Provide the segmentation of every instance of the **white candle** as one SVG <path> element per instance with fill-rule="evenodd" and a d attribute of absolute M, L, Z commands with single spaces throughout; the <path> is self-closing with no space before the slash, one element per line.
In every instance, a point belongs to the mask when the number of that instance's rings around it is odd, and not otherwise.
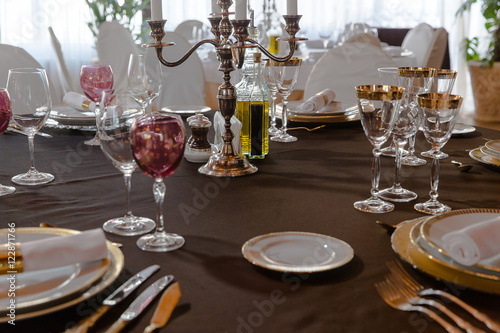
<path fill-rule="evenodd" d="M 236 20 L 242 20 L 247 19 L 246 13 L 247 11 L 247 0 L 236 0 L 236 4 L 235 17 Z"/>
<path fill-rule="evenodd" d="M 151 0 L 151 18 L 153 21 L 158 20 L 162 20 L 162 0 Z"/>
<path fill-rule="evenodd" d="M 287 0 L 287 14 L 290 15 L 297 15 L 298 12 L 297 7 L 297 0 Z"/>
<path fill-rule="evenodd" d="M 221 8 L 220 7 L 217 3 L 217 0 L 211 0 L 211 12 L 214 13 L 219 13 L 221 12 Z"/>

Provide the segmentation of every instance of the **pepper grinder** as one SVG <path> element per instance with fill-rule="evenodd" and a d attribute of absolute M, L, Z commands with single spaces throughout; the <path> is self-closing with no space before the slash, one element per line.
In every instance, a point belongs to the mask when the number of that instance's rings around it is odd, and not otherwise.
<path fill-rule="evenodd" d="M 188 139 L 186 148 L 185 153 L 185 157 L 189 162 L 198 163 L 203 163 L 207 162 L 212 153 L 212 146 L 208 140 L 208 135 L 209 129 L 212 124 L 208 118 L 201 113 L 197 113 L 196 115 L 192 116 L 187 119 L 188 126 L 190 127 L 192 135 Z"/>

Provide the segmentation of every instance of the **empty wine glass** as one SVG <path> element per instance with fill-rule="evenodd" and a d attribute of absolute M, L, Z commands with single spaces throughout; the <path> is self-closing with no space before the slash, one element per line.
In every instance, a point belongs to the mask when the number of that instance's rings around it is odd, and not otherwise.
<path fill-rule="evenodd" d="M 97 125 L 97 120 L 99 116 L 101 99 L 103 91 L 112 89 L 113 85 L 113 73 L 110 66 L 98 65 L 85 65 L 81 67 L 80 76 L 80 82 L 82 90 L 87 97 L 96 104 L 94 110 L 96 118 L 96 127 Z M 95 137 L 90 140 L 86 140 L 84 143 L 88 145 L 95 146 L 100 145 L 98 133 L 96 132 Z"/>
<path fill-rule="evenodd" d="M 330 22 L 326 22 L 320 26 L 318 30 L 318 34 L 320 38 L 323 42 L 323 45 L 324 49 L 327 49 L 334 30 L 333 24 Z"/>
<path fill-rule="evenodd" d="M 161 87 L 161 67 L 158 61 L 154 67 L 146 65 L 146 57 L 143 55 L 135 54 L 131 54 L 129 58 L 128 71 L 127 79 L 130 92 L 143 109 L 149 109 L 152 103 L 159 95 Z M 150 111 L 146 112 L 150 114 Z"/>
<path fill-rule="evenodd" d="M 417 106 L 416 95 L 420 93 L 424 93 L 429 92 L 432 84 L 434 75 L 436 70 L 434 68 L 422 67 L 400 67 L 398 70 L 399 81 L 401 86 L 405 88 L 405 95 L 403 105 L 405 107 L 413 108 Z M 416 156 L 415 153 L 415 145 L 416 133 L 409 138 L 408 154 L 402 158 L 402 165 L 417 166 L 425 165 L 427 161 Z"/>
<path fill-rule="evenodd" d="M 292 142 L 297 141 L 297 138 L 287 133 L 287 111 L 288 97 L 292 92 L 298 77 L 302 59 L 298 58 L 292 58 L 283 62 L 279 62 L 272 60 L 270 66 L 273 67 L 273 73 L 277 89 L 280 94 L 283 98 L 282 119 L 282 124 L 281 133 L 271 137 L 271 141 L 282 142 Z"/>
<path fill-rule="evenodd" d="M 5 88 L 0 88 L 0 135 L 7 129 L 12 115 L 10 98 L 8 92 Z M 15 192 L 15 188 L 10 186 L 5 186 L 0 183 L 0 197 Z"/>
<path fill-rule="evenodd" d="M 270 111 L 271 120 L 268 132 L 271 136 L 277 135 L 282 132 L 276 127 L 276 108 L 277 88 L 273 72 L 274 70 L 271 64 L 271 60 L 266 60 L 266 62 L 263 70 L 263 74 L 264 82 L 268 87 L 270 91 L 271 95 L 271 104 Z"/>
<path fill-rule="evenodd" d="M 433 83 L 431 88 L 431 92 L 441 94 L 451 94 L 457 75 L 457 71 L 453 70 L 445 69 L 437 69 L 433 79 Z M 432 158 L 444 159 L 450 156 L 446 153 L 432 148 L 429 150 L 421 153 L 422 156 Z"/>
<path fill-rule="evenodd" d="M 131 143 L 134 158 L 143 172 L 154 179 L 153 191 L 156 203 L 157 219 L 157 227 L 154 233 L 143 236 L 137 241 L 137 245 L 143 250 L 158 252 L 164 252 L 174 250 L 181 247 L 185 242 L 184 238 L 179 235 L 171 233 L 166 233 L 164 227 L 163 208 L 162 210 L 166 187 L 162 179 L 174 173 L 181 162 L 185 147 L 185 132 L 182 120 L 178 115 L 154 113 L 141 116 L 135 119 L 131 127 Z"/>
<path fill-rule="evenodd" d="M 401 162 L 403 155 L 403 149 L 407 142 L 408 138 L 414 135 L 418 131 L 422 117 L 418 107 L 411 108 L 405 107 L 399 107 L 399 112 L 398 117 L 393 129 L 392 134 L 393 142 L 397 149 L 395 159 L 395 179 L 392 187 L 380 191 L 379 197 L 385 200 L 397 202 L 406 202 L 417 199 L 418 195 L 414 192 L 406 189 L 401 186 Z"/>
<path fill-rule="evenodd" d="M 438 151 L 445 145 L 451 136 L 455 123 L 459 113 L 462 101 L 462 96 L 444 94 L 426 93 L 417 96 L 418 104 L 423 118 L 422 127 L 427 141 Z M 434 157 L 432 164 L 430 182 L 431 186 L 430 199 L 423 203 L 419 203 L 414 206 L 417 211 L 429 214 L 440 214 L 451 210 L 450 207 L 438 201 L 439 167 L 439 158 Z"/>
<path fill-rule="evenodd" d="M 126 189 L 126 213 L 123 217 L 113 218 L 105 222 L 102 229 L 107 232 L 124 236 L 129 236 L 140 235 L 152 231 L 155 227 L 155 222 L 149 218 L 134 216 L 129 207 L 129 197 L 131 185 L 131 176 L 137 165 L 132 154 L 130 142 L 130 127 L 134 118 L 144 113 L 141 107 L 130 94 L 121 94 L 113 95 L 113 91 L 104 91 L 101 100 L 101 108 L 99 116 L 99 121 L 97 122 L 101 148 L 103 152 L 117 169 L 122 172 L 124 178 Z"/>
<path fill-rule="evenodd" d="M 359 210 L 372 213 L 383 213 L 393 211 L 394 205 L 388 202 L 381 200 L 378 196 L 379 191 L 380 169 L 380 147 L 387 141 L 391 134 L 395 123 L 397 119 L 401 101 L 403 97 L 404 89 L 400 87 L 384 85 L 365 85 L 356 87 L 356 94 L 358 101 L 358 105 L 361 117 L 361 122 L 366 136 L 370 142 L 374 146 L 373 153 L 374 157 L 372 167 L 372 182 L 371 197 L 365 200 L 355 202 L 354 207 Z"/>
<path fill-rule="evenodd" d="M 12 119 L 28 137 L 30 156 L 30 168 L 28 172 L 23 174 L 17 175 L 12 178 L 12 182 L 21 185 L 39 185 L 51 182 L 54 178 L 52 174 L 39 172 L 35 169 L 34 158 L 34 139 L 35 135 L 45 123 L 49 116 L 52 106 L 48 80 L 44 69 L 29 68 L 9 69 L 7 85 L 12 106 Z"/>

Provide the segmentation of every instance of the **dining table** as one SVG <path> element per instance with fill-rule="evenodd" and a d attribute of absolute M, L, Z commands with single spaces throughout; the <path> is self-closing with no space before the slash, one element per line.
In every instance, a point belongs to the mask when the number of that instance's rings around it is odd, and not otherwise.
<path fill-rule="evenodd" d="M 105 298 L 129 278 L 149 265 L 157 264 L 161 269 L 98 320 L 90 332 L 103 332 L 118 319 L 135 297 L 161 276 L 172 274 L 179 283 L 182 295 L 168 323 L 158 332 L 230 332 L 241 333 L 264 332 L 337 332 L 355 333 L 376 332 L 444 332 L 443 328 L 423 314 L 399 311 L 387 305 L 377 292 L 374 284 L 383 280 L 388 272 L 386 264 L 393 261 L 401 262 L 408 273 L 425 286 L 445 290 L 500 322 L 499 294 L 436 279 L 405 262 L 393 249 L 390 232 L 378 225 L 377 220 L 393 224 L 425 216 L 413 209 L 414 204 L 429 199 L 431 160 L 423 167 L 402 166 L 403 187 L 417 192 L 417 201 L 396 204 L 393 212 L 382 214 L 371 214 L 356 210 L 352 203 L 370 197 L 372 150 L 359 121 L 332 123 L 313 131 L 293 127 L 315 127 L 322 124 L 292 122 L 287 125 L 299 141 L 291 143 L 269 142 L 269 154 L 263 159 L 250 160 L 259 170 L 253 175 L 230 178 L 205 176 L 198 172 L 199 164 L 183 160 L 176 172 L 165 179 L 166 189 L 164 208 L 166 230 L 184 236 L 185 244 L 180 249 L 166 253 L 144 252 L 136 246 L 137 236 L 122 236 L 106 233 L 108 241 L 120 243 L 124 259 L 123 268 L 112 283 L 97 294 L 70 306 L 58 308 L 33 314 L 16 313 L 15 327 L 3 320 L 0 324 L 0 332 L 62 332 L 97 310 Z M 11 224 L 20 229 L 47 223 L 63 228 L 82 231 L 101 227 L 107 219 L 125 214 L 125 188 L 122 175 L 104 155 L 99 147 L 85 146 L 84 141 L 93 136 L 93 132 L 59 128 L 43 128 L 52 138 L 36 136 L 36 166 L 38 170 L 52 173 L 56 180 L 43 186 L 16 186 L 16 193 L 0 197 L 0 219 L 3 229 Z M 469 151 L 484 144 L 485 139 L 500 139 L 500 131 L 477 127 L 474 132 L 452 137 L 442 150 L 451 156 L 440 163 L 439 200 L 455 209 L 480 208 L 500 208 L 500 167 L 479 162 L 469 158 Z M 278 271 L 252 264 L 242 255 L 242 246 L 253 237 L 280 232 L 305 232 L 329 236 L 348 243 L 355 254 L 339 267 L 311 273 Z M 22 135 L 7 133 L 0 136 L 0 184 L 9 185 L 12 176 L 25 171 L 29 165 L 28 140 Z M 156 217 L 151 178 L 137 170 L 133 173 L 130 199 L 132 212 L 137 216 Z M 123 332 L 142 332 L 149 323 L 158 302 L 156 298 L 141 315 L 126 326 Z M 394 158 L 382 157 L 380 188 L 391 187 L 394 177 Z M 447 302 L 451 310 L 485 330 L 489 330 L 461 309 Z M 416 139 L 417 153 L 431 148 L 420 131 Z M 463 173 L 450 160 L 472 164 L 473 168 Z M 213 121 L 214 110 L 205 114 Z M 213 129 L 208 138 L 213 142 Z"/>

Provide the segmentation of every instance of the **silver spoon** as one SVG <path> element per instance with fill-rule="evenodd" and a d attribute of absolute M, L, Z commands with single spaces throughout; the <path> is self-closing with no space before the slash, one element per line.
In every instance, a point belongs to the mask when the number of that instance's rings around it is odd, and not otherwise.
<path fill-rule="evenodd" d="M 458 165 L 458 167 L 457 169 L 462 172 L 466 172 L 470 170 L 473 166 L 474 165 L 468 164 L 464 164 L 460 162 L 456 161 L 451 161 L 451 163 Z"/>

